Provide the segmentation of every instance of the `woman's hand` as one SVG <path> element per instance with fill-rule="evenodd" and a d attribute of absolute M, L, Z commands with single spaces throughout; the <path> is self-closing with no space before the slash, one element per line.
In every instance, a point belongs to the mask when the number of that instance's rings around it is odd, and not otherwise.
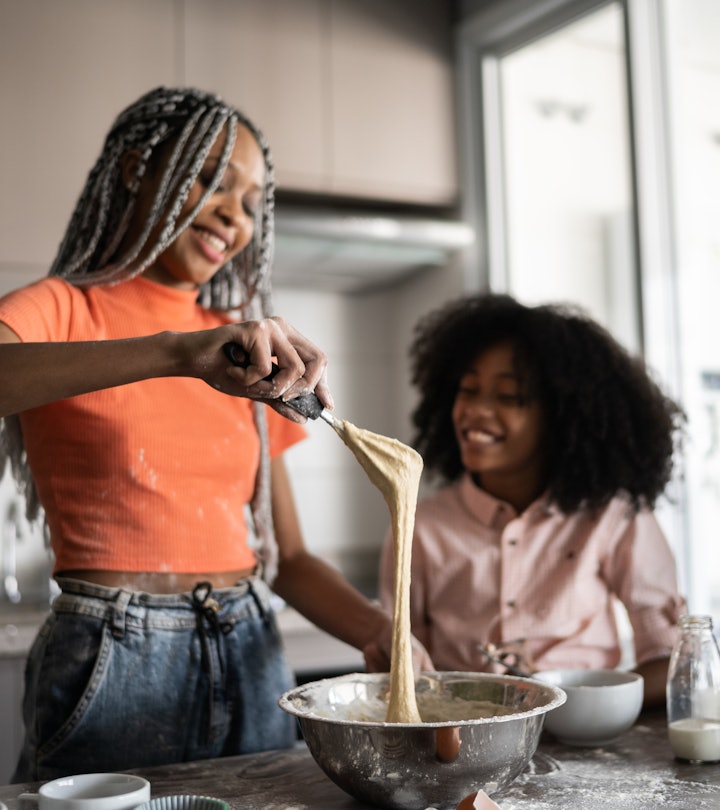
<path fill-rule="evenodd" d="M 326 379 L 327 357 L 319 348 L 282 318 L 275 317 L 254 321 L 248 321 L 201 332 L 175 334 L 183 347 L 184 362 L 192 369 L 191 375 L 199 377 L 218 390 L 230 395 L 246 397 L 266 403 L 294 421 L 303 422 L 306 418 L 284 403 L 291 399 L 314 391 L 324 407 L 333 408 L 333 402 Z M 228 342 L 238 344 L 247 357 L 249 363 L 244 367 L 233 364 L 225 354 L 224 347 Z M 268 379 L 274 368 L 279 369 Z"/>

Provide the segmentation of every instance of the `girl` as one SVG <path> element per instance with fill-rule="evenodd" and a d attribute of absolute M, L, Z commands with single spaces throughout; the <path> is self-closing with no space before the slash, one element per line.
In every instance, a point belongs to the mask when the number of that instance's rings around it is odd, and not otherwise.
<path fill-rule="evenodd" d="M 24 711 L 26 738 L 14 781 L 45 780 L 75 772 L 117 770 L 289 746 L 295 742 L 294 721 L 277 707 L 277 696 L 292 685 L 271 606 L 269 587 L 328 632 L 365 651 L 369 668 L 387 668 L 392 624 L 387 615 L 353 589 L 335 570 L 305 550 L 281 453 L 305 435 L 298 415 L 283 402 L 313 389 L 325 405 L 333 406 L 325 377 L 326 356 L 281 319 L 269 318 L 269 272 L 273 235 L 273 168 L 262 134 L 238 111 L 213 95 L 196 90 L 157 88 L 119 114 L 83 190 L 48 277 L 0 300 L 0 416 L 4 417 L 1 446 L 26 494 L 31 518 L 42 508 L 55 557 L 54 573 L 62 590 L 32 649 L 27 666 Z M 246 370 L 230 364 L 222 349 L 227 342 L 240 343 L 250 360 Z M 274 356 L 281 370 L 268 382 Z"/>
<path fill-rule="evenodd" d="M 411 608 L 413 633 L 424 643 L 439 670 L 484 670 L 509 661 L 521 672 L 564 667 L 616 668 L 622 650 L 613 606 L 616 599 L 625 604 L 633 630 L 637 671 L 645 676 L 646 703 L 664 702 L 666 669 L 684 599 L 678 593 L 673 555 L 651 510 L 671 478 L 675 435 L 683 419 L 680 408 L 660 391 L 638 358 L 631 357 L 604 329 L 577 310 L 555 306 L 527 307 L 507 296 L 487 294 L 452 302 L 420 322 L 411 351 L 413 380 L 421 395 L 414 414 L 415 442 L 427 468 L 446 484 L 421 502 L 417 511 L 412 561 Z M 387 542 L 381 567 L 382 604 L 391 607 L 393 574 L 392 545 Z"/>

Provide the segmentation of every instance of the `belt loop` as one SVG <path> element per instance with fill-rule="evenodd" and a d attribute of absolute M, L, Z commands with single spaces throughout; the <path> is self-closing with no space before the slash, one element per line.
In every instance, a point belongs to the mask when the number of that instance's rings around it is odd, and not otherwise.
<path fill-rule="evenodd" d="M 261 618 L 265 621 L 269 612 L 269 605 L 266 606 L 252 581 L 248 579 L 248 589 L 258 609 Z"/>
<path fill-rule="evenodd" d="M 111 629 L 114 637 L 121 638 L 125 635 L 125 617 L 127 607 L 132 597 L 132 591 L 120 589 L 113 602 L 111 617 Z"/>

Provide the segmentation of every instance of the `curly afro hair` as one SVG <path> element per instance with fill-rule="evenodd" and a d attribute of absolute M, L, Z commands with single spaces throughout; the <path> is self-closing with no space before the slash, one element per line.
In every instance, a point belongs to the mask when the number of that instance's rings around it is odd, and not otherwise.
<path fill-rule="evenodd" d="M 602 506 L 616 495 L 624 492 L 635 506 L 652 508 L 669 483 L 685 419 L 682 409 L 654 382 L 642 359 L 631 355 L 602 327 L 579 308 L 565 305 L 526 306 L 507 295 L 481 294 L 448 303 L 419 320 L 410 350 L 412 381 L 421 395 L 412 417 L 416 432 L 412 442 L 423 457 L 425 468 L 450 483 L 465 473 L 451 417 L 460 378 L 482 351 L 508 339 L 514 346 L 515 362 L 526 371 L 532 395 L 538 397 L 545 417 L 548 487 L 551 499 L 565 512 Z"/>

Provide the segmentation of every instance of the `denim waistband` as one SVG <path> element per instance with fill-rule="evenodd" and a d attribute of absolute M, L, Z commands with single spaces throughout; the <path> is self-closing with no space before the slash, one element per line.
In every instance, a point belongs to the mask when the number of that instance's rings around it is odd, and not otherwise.
<path fill-rule="evenodd" d="M 187 592 L 175 594 L 157 594 L 110 587 L 64 577 L 56 577 L 61 592 L 52 603 L 52 610 L 56 613 L 71 613 L 109 620 L 115 635 L 122 634 L 126 626 L 178 629 L 195 627 L 199 610 L 206 614 L 209 608 L 224 626 L 230 626 L 251 616 L 264 618 L 271 612 L 270 589 L 260 576 L 250 576 L 231 587 L 212 589 L 211 583 L 198 583 L 196 591 L 202 587 L 202 598 L 198 599 L 196 592 Z"/>

